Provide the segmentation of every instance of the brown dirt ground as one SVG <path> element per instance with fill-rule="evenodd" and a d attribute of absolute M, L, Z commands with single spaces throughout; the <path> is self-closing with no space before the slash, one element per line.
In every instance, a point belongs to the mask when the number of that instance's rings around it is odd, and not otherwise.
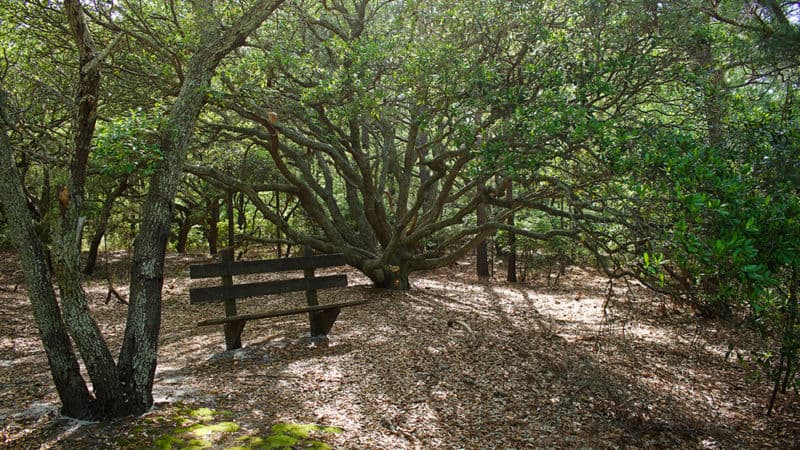
<path fill-rule="evenodd" d="M 754 338 L 740 328 L 700 319 L 639 286 L 617 282 L 608 303 L 608 282 L 589 269 L 570 267 L 557 287 L 548 287 L 542 275 L 527 283 L 476 280 L 467 261 L 432 272 L 415 274 L 413 291 L 395 292 L 372 289 L 363 275 L 348 269 L 350 287 L 320 292 L 321 302 L 371 299 L 370 304 L 343 309 L 326 346 L 308 341 L 305 316 L 293 316 L 249 322 L 243 335 L 244 349 L 224 353 L 221 327 L 196 327 L 196 321 L 222 316 L 222 305 L 189 306 L 188 291 L 188 264 L 203 256 L 168 256 L 159 364 L 154 391 L 156 405 L 146 416 L 101 423 L 80 422 L 62 418 L 14 254 L 4 253 L 0 277 L 0 446 L 11 448 L 145 448 L 176 427 L 175 418 L 187 409 L 206 407 L 225 413 L 242 428 L 233 433 L 213 433 L 209 438 L 216 449 L 242 444 L 242 435 L 268 435 L 273 423 L 314 423 L 344 428 L 342 434 L 324 434 L 319 438 L 334 448 L 608 448 L 797 448 L 800 428 L 800 409 L 792 396 L 780 397 L 777 414 L 768 419 L 764 407 L 770 392 L 768 384 L 745 382 L 747 373 L 729 353 L 751 349 Z M 127 306 L 113 300 L 106 304 L 107 273 L 124 296 L 125 254 L 117 253 L 86 283 L 93 312 L 112 348 L 119 348 Z M 240 313 L 302 305 L 301 293 L 240 302 Z"/>

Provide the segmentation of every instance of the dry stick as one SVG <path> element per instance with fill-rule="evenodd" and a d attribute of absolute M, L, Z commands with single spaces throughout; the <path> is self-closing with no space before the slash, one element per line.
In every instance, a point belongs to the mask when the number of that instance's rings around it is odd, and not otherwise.
<path fill-rule="evenodd" d="M 109 284 L 105 303 L 106 305 L 110 302 L 112 295 L 121 303 L 127 305 L 128 303 L 118 292 L 113 286 L 114 285 Z"/>

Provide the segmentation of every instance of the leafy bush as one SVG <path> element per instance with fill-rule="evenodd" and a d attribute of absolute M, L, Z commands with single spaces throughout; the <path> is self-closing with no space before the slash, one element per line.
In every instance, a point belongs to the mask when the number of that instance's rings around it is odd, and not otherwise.
<path fill-rule="evenodd" d="M 781 122 L 767 123 L 758 121 L 742 124 L 725 148 L 710 147 L 684 134 L 660 134 L 651 147 L 642 151 L 643 166 L 649 173 L 639 173 L 643 180 L 642 202 L 651 204 L 651 213 L 658 222 L 650 247 L 656 251 L 644 254 L 643 277 L 659 277 L 659 282 L 665 283 L 665 273 L 704 314 L 729 315 L 734 309 L 745 307 L 749 324 L 763 337 L 763 347 L 752 357 L 751 366 L 759 368 L 775 384 L 769 411 L 778 392 L 797 385 L 798 350 L 800 346 L 800 325 L 797 308 L 798 279 L 800 275 L 800 207 L 797 158 L 800 154 L 800 131 L 795 124 Z M 655 262 L 655 254 L 666 255 Z"/>

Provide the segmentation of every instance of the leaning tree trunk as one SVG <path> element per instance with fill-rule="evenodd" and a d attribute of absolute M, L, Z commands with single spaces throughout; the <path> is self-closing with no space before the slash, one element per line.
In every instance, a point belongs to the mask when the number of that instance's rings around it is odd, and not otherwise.
<path fill-rule="evenodd" d="M 60 213 L 52 251 L 54 275 L 60 290 L 64 320 L 84 363 L 92 383 L 95 398 L 92 404 L 92 416 L 97 417 L 113 417 L 129 413 L 118 376 L 116 364 L 97 324 L 89 312 L 88 301 L 82 284 L 80 262 L 80 253 L 84 218 L 82 217 L 88 160 L 95 128 L 100 88 L 99 56 L 95 50 L 94 43 L 79 2 L 75 0 L 69 0 L 64 5 L 70 28 L 78 44 L 80 64 L 73 152 L 70 164 L 70 178 L 59 194 Z"/>
<path fill-rule="evenodd" d="M 77 44 L 80 57 L 80 70 L 75 121 L 74 150 L 70 164 L 70 180 L 59 192 L 60 213 L 53 248 L 53 270 L 60 290 L 63 316 L 56 301 L 52 285 L 53 279 L 41 241 L 34 231 L 34 222 L 27 208 L 21 180 L 17 172 L 10 146 L 5 134 L 7 120 L 4 114 L 1 142 L 3 163 L 2 180 L 3 202 L 13 233 L 19 237 L 21 259 L 28 283 L 29 294 L 35 317 L 49 361 L 54 380 L 62 401 L 64 414 L 82 418 L 92 418 L 121 412 L 124 403 L 114 360 L 89 312 L 80 274 L 80 246 L 83 221 L 81 216 L 87 163 L 97 115 L 97 100 L 99 96 L 100 78 L 93 41 L 78 1 L 66 0 L 63 5 L 70 29 Z M 77 346 L 93 384 L 94 398 L 90 394 L 78 368 L 77 360 L 66 331 Z M 5 111 L 3 100 L 0 110 Z"/>
<path fill-rule="evenodd" d="M 161 318 L 161 293 L 165 252 L 173 210 L 172 203 L 178 188 L 189 143 L 195 123 L 207 99 L 212 77 L 218 65 L 227 54 L 244 44 L 245 40 L 285 0 L 259 0 L 234 24 L 219 34 L 210 2 L 193 2 L 201 35 L 201 47 L 189 61 L 182 86 L 168 119 L 161 129 L 161 150 L 164 157 L 152 178 L 144 207 L 140 231 L 135 239 L 131 271 L 130 299 L 125 333 L 118 364 L 121 376 L 135 410 L 144 412 L 153 404 L 152 388 L 156 367 L 158 341 Z"/>
<path fill-rule="evenodd" d="M 5 108 L 5 93 L 0 89 L 0 199 L 13 241 L 17 244 L 34 318 L 48 361 L 55 386 L 62 403 L 61 413 L 67 416 L 86 419 L 91 417 L 92 397 L 80 373 L 78 361 L 70 341 L 53 288 L 53 281 L 44 247 L 34 228 L 34 219 L 27 205 L 27 201 L 6 132 L 6 128 L 10 125 Z"/>
<path fill-rule="evenodd" d="M 161 150 L 165 156 L 153 177 L 144 208 L 143 221 L 135 241 L 131 277 L 131 293 L 124 339 L 117 366 L 90 313 L 80 275 L 80 246 L 83 221 L 81 216 L 87 165 L 97 113 L 100 78 L 99 67 L 105 51 L 97 54 L 79 0 L 64 0 L 64 10 L 80 53 L 80 75 L 73 155 L 70 165 L 70 179 L 58 195 L 61 207 L 53 264 L 64 307 L 63 322 L 52 286 L 52 279 L 41 242 L 36 234 L 6 133 L 10 123 L 5 112 L 4 94 L 0 94 L 0 159 L 0 195 L 12 233 L 17 236 L 34 314 L 50 364 L 53 377 L 67 415 L 80 418 L 106 418 L 145 412 L 152 404 L 152 387 L 156 361 L 164 255 L 172 212 L 172 204 L 180 178 L 184 158 L 193 127 L 205 101 L 215 69 L 224 56 L 243 44 L 246 39 L 284 0 L 259 0 L 232 25 L 220 32 L 210 1 L 192 2 L 202 34 L 200 48 L 190 59 L 183 85 L 161 134 Z M 94 397 L 90 394 L 78 368 L 78 363 L 66 329 L 77 346 L 93 383 Z"/>

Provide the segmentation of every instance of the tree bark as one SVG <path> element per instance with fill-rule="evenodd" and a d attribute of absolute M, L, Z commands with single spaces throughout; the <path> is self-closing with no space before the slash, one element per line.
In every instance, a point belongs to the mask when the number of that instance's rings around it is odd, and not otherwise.
<path fill-rule="evenodd" d="M 401 250 L 397 252 L 397 256 L 391 260 L 389 265 L 381 268 L 375 271 L 374 275 L 370 277 L 376 287 L 395 290 L 408 290 L 412 287 L 409 276 L 411 272 L 409 264 L 409 259 L 410 253 Z"/>
<path fill-rule="evenodd" d="M 188 240 L 188 236 L 191 230 L 192 222 L 190 217 L 187 217 L 180 221 L 179 226 L 179 230 L 176 243 L 176 252 L 181 254 L 186 253 L 186 249 Z"/>
<path fill-rule="evenodd" d="M 87 419 L 92 417 L 92 397 L 80 373 L 78 361 L 70 341 L 53 288 L 53 282 L 44 247 L 34 227 L 34 219 L 27 205 L 27 200 L 22 188 L 23 184 L 16 167 L 10 143 L 6 134 L 6 130 L 10 124 L 6 123 L 5 93 L 0 89 L 0 198 L 13 242 L 17 243 L 34 318 L 48 361 L 55 386 L 62 403 L 61 413 L 70 417 Z"/>
<path fill-rule="evenodd" d="M 204 1 L 193 2 L 198 29 L 202 31 L 199 48 L 190 59 L 181 88 L 164 126 L 160 130 L 163 159 L 152 177 L 144 208 L 140 230 L 135 240 L 131 269 L 130 301 L 125 334 L 119 358 L 120 374 L 129 395 L 129 401 L 137 411 L 144 412 L 153 404 L 152 387 L 156 366 L 158 341 L 161 318 L 161 290 L 163 283 L 164 258 L 172 213 L 172 203 L 177 192 L 187 151 L 196 121 L 207 100 L 212 78 L 221 60 L 232 51 L 244 44 L 246 38 L 262 24 L 284 0 L 259 0 L 232 25 L 220 32 L 210 2 Z"/>
<path fill-rule="evenodd" d="M 96 417 L 118 416 L 128 413 L 115 362 L 98 326 L 89 311 L 87 298 L 82 285 L 80 265 L 81 236 L 84 218 L 82 217 L 87 164 L 96 122 L 101 77 L 94 43 L 83 14 L 81 4 L 76 0 L 66 0 L 64 6 L 70 28 L 79 49 L 80 63 L 73 155 L 70 165 L 70 180 L 62 189 L 59 196 L 60 212 L 53 248 L 53 266 L 55 278 L 59 287 L 63 309 L 63 316 L 69 332 L 79 351 L 92 382 L 95 399 L 92 406 L 92 414 Z"/>

